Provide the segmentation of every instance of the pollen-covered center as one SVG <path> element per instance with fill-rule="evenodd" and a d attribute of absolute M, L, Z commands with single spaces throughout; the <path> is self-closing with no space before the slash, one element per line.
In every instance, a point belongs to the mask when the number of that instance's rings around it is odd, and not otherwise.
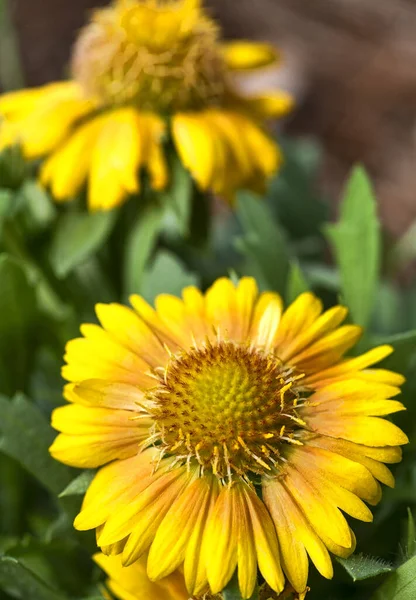
<path fill-rule="evenodd" d="M 263 474 L 279 464 L 283 443 L 297 444 L 296 431 L 305 425 L 296 412 L 300 405 L 301 375 L 283 364 L 275 354 L 230 342 L 220 342 L 214 345 L 207 344 L 201 349 L 195 349 L 171 360 L 158 387 L 152 391 L 149 398 L 152 415 L 155 421 L 155 437 L 161 440 L 164 454 L 173 454 L 185 462 L 194 458 L 205 468 L 210 468 L 220 477 L 231 477 L 233 472 L 242 475 L 251 472 Z"/>
<path fill-rule="evenodd" d="M 162 112 L 197 109 L 207 105 L 220 103 L 225 91 L 224 66 L 218 43 L 219 34 L 216 24 L 203 14 L 197 0 L 176 0 L 169 2 L 161 0 L 117 0 L 112 7 L 96 11 L 90 24 L 82 30 L 74 48 L 72 70 L 74 78 L 81 83 L 87 95 L 94 97 L 105 106 L 133 104 L 143 110 Z"/>

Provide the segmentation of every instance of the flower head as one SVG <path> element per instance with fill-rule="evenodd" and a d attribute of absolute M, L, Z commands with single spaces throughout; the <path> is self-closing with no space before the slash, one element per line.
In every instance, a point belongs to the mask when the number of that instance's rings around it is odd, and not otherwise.
<path fill-rule="evenodd" d="M 233 76 L 243 71 L 263 68 L 278 61 L 276 53 L 269 45 L 244 42 L 222 44 L 218 25 L 202 10 L 199 0 L 115 0 L 111 6 L 94 12 L 90 22 L 80 33 L 72 56 L 72 80 L 4 95 L 0 99 L 0 114 L 5 118 L 0 130 L 0 148 L 19 142 L 27 159 L 46 158 L 40 173 L 41 182 L 50 187 L 56 200 L 65 201 L 76 195 L 88 179 L 88 196 L 90 209 L 109 209 L 123 202 L 127 196 L 139 192 L 141 168 L 148 172 L 151 186 L 156 190 L 165 189 L 169 180 L 163 141 L 171 138 L 182 161 L 202 190 L 210 189 L 230 200 L 238 188 L 262 189 L 266 180 L 278 169 L 280 158 L 279 150 L 263 131 L 260 124 L 265 118 L 282 116 L 290 110 L 293 100 L 285 92 L 272 92 L 250 98 L 243 97 L 234 85 Z"/>
<path fill-rule="evenodd" d="M 192 287 L 184 289 L 182 299 L 166 295 L 158 296 L 154 310 L 138 296 L 132 296 L 133 311 L 118 304 L 96 306 L 101 325 L 83 325 L 83 337 L 68 343 L 63 374 L 69 382 L 64 393 L 70 404 L 54 411 L 53 426 L 61 432 L 50 449 L 54 457 L 75 467 L 101 467 L 87 492 L 81 511 L 74 524 L 80 530 L 96 528 L 98 544 L 105 553 L 120 554 L 123 565 L 131 565 L 148 552 L 147 570 L 150 579 L 157 581 L 181 567 L 189 594 L 220 593 L 237 570 L 242 597 L 251 597 L 259 569 L 268 585 L 278 593 L 284 588 L 285 575 L 297 593 L 306 590 L 309 557 L 325 577 L 333 576 L 329 552 L 346 557 L 354 550 L 355 538 L 342 512 L 366 522 L 373 518 L 365 502 L 375 505 L 381 498 L 381 484 L 393 485 L 392 475 L 384 464 L 398 462 L 407 439 L 399 427 L 379 417 L 405 409 L 401 403 L 393 399 L 404 379 L 396 373 L 370 367 L 393 351 L 390 346 L 381 346 L 360 356 L 343 358 L 361 335 L 360 327 L 342 324 L 347 312 L 341 305 L 324 312 L 320 300 L 310 293 L 303 294 L 284 311 L 280 297 L 274 293 L 259 294 L 254 280 L 244 277 L 236 287 L 227 279 L 219 279 L 205 295 Z"/>

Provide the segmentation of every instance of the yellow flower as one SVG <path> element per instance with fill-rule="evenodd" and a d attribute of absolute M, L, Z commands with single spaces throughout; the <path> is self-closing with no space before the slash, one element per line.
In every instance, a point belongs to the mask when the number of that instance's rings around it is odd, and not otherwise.
<path fill-rule="evenodd" d="M 83 325 L 83 337 L 68 342 L 63 376 L 69 381 L 64 394 L 70 404 L 54 411 L 52 424 L 60 433 L 51 448 L 53 457 L 74 467 L 100 468 L 87 492 L 74 526 L 81 531 L 96 528 L 98 544 L 105 553 L 121 554 L 123 565 L 131 565 L 148 551 L 147 572 L 154 582 L 182 568 L 189 594 L 218 593 L 227 585 L 237 568 L 242 598 L 250 598 L 259 569 L 270 588 L 281 593 L 286 577 L 297 592 L 306 590 L 309 556 L 320 573 L 330 579 L 333 573 L 329 552 L 345 558 L 355 549 L 355 537 L 341 511 L 366 522 L 373 516 L 364 501 L 374 506 L 381 499 L 381 482 L 392 487 L 394 480 L 385 464 L 401 461 L 400 446 L 409 440 L 394 423 L 379 417 L 405 409 L 400 402 L 390 399 L 400 393 L 403 376 L 370 366 L 389 355 L 393 348 L 383 345 L 354 358 L 343 358 L 362 334 L 359 326 L 342 324 L 348 311 L 340 305 L 323 312 L 322 302 L 311 293 L 304 293 L 284 311 L 280 296 L 271 292 L 259 294 L 254 279 L 244 277 L 235 288 L 231 281 L 222 277 L 204 295 L 194 287 L 185 288 L 182 299 L 167 295 L 158 296 L 154 310 L 140 296 L 131 296 L 133 310 L 118 304 L 96 305 L 100 325 Z"/>
<path fill-rule="evenodd" d="M 75 46 L 72 61 L 72 80 L 0 96 L 0 149 L 19 142 L 27 159 L 45 158 L 40 173 L 40 181 L 50 188 L 57 202 L 70 200 L 88 183 L 88 203 L 91 210 L 108 210 L 122 203 L 127 197 L 140 190 L 140 169 L 148 172 L 152 188 L 159 191 L 167 186 L 169 178 L 163 142 L 172 140 L 180 157 L 202 190 L 213 190 L 231 202 L 237 189 L 246 188 L 262 190 L 268 178 L 276 172 L 281 161 L 280 151 L 261 127 L 266 118 L 284 116 L 292 107 L 292 98 L 285 92 L 273 91 L 254 97 L 247 98 L 238 93 L 233 78 L 245 71 L 264 68 L 278 61 L 277 53 L 269 45 L 246 42 L 221 43 L 219 28 L 200 6 L 200 0 L 114 0 L 113 6 L 95 11 L 90 22 L 81 32 Z"/>

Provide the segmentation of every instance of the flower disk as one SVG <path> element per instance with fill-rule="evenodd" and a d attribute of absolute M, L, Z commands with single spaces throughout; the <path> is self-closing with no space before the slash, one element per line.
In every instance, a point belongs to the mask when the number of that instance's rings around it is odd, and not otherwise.
<path fill-rule="evenodd" d="M 150 411 L 156 423 L 164 449 L 167 454 L 175 454 L 188 461 L 195 457 L 202 467 L 212 467 L 214 474 L 231 480 L 232 472 L 245 476 L 247 472 L 264 474 L 276 466 L 281 442 L 300 444 L 293 436 L 295 431 L 306 424 L 297 416 L 296 409 L 299 402 L 298 382 L 303 375 L 295 375 L 294 369 L 285 367 L 273 352 L 266 353 L 261 350 L 223 341 L 213 346 L 209 341 L 204 349 L 194 349 L 170 362 L 157 388 L 149 394 L 149 400 L 155 405 Z"/>
<path fill-rule="evenodd" d="M 86 26 L 78 38 L 73 55 L 72 68 L 74 79 L 79 81 L 89 96 L 97 97 L 102 105 L 116 105 L 131 103 L 144 110 L 152 110 L 158 112 L 199 109 L 207 105 L 217 104 L 225 92 L 225 64 L 219 49 L 219 33 L 216 24 L 202 13 L 198 2 L 194 0 L 184 0 L 170 3 L 162 2 L 141 2 L 125 0 L 117 3 L 115 7 L 100 10 L 95 13 L 91 23 Z"/>

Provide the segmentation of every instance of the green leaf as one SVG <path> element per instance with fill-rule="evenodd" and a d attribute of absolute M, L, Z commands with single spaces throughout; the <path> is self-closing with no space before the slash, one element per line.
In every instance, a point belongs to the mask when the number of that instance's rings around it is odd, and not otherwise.
<path fill-rule="evenodd" d="M 156 256 L 151 266 L 147 271 L 143 280 L 142 295 L 147 301 L 152 302 L 157 295 L 162 293 L 166 293 L 180 296 L 183 288 L 192 285 L 198 286 L 199 280 L 195 274 L 188 272 L 175 255 L 165 250 L 160 250 Z"/>
<path fill-rule="evenodd" d="M 147 262 L 155 247 L 162 224 L 165 208 L 161 203 L 152 203 L 141 212 L 127 239 L 124 267 L 124 290 L 125 296 L 140 292 L 144 273 Z"/>
<path fill-rule="evenodd" d="M 28 180 L 23 185 L 16 200 L 23 203 L 25 220 L 31 230 L 36 229 L 43 229 L 53 221 L 57 214 L 57 210 L 48 194 L 39 185 L 35 180 Z"/>
<path fill-rule="evenodd" d="M 63 278 L 67 276 L 73 269 L 99 250 L 111 232 L 116 219 L 117 213 L 113 211 L 111 212 L 102 212 L 94 214 L 82 213 L 67 213 L 63 214 L 57 224 L 51 246 L 50 251 L 50 260 L 55 273 L 58 277 Z"/>
<path fill-rule="evenodd" d="M 353 555 L 346 559 L 342 558 L 338 558 L 336 559 L 344 568 L 354 581 L 359 581 L 375 577 L 393 571 L 393 567 L 381 559 L 372 557 L 368 557 L 361 554 Z"/>
<path fill-rule="evenodd" d="M 286 240 L 278 225 L 274 222 L 269 210 L 266 205 L 250 193 L 241 193 L 238 200 L 237 215 L 244 232 L 244 236 L 236 241 L 237 249 L 245 255 L 247 261 L 242 274 L 254 276 L 258 282 L 261 289 L 269 289 L 284 293 L 286 287 L 289 270 L 289 261 Z"/>
<path fill-rule="evenodd" d="M 342 202 L 340 220 L 336 224 L 326 226 L 325 231 L 328 238 L 332 245 L 340 271 L 343 297 L 351 312 L 351 316 L 355 323 L 364 326 L 368 324 L 373 309 L 379 276 L 381 244 L 380 226 L 377 214 L 377 206 L 372 187 L 363 167 L 355 167 L 347 184 L 344 198 Z"/>
<path fill-rule="evenodd" d="M 179 234 L 186 237 L 189 233 L 193 191 L 193 183 L 190 173 L 185 169 L 176 153 L 172 152 L 172 156 L 170 160 L 170 172 L 171 176 L 169 188 L 160 194 L 162 201 L 174 216 Z"/>
<path fill-rule="evenodd" d="M 414 330 L 387 337 L 377 337 L 374 341 L 377 345 L 382 344 L 386 344 L 391 345 L 395 351 L 378 365 L 386 369 L 395 370 L 403 373 L 409 365 L 410 359 L 416 351 L 416 331 Z"/>
<path fill-rule="evenodd" d="M 53 494 L 58 494 L 67 486 L 73 478 L 73 470 L 55 461 L 50 455 L 48 449 L 56 435 L 37 407 L 28 400 L 21 394 L 17 394 L 12 400 L 0 395 L 0 412 L 1 416 L 0 425 L 0 450 L 16 460 Z"/>
<path fill-rule="evenodd" d="M 65 596 L 52 588 L 35 573 L 23 565 L 20 561 L 15 558 L 6 556 L 0 557 L 0 588 L 14 597 L 23 600 L 65 600 Z"/>
<path fill-rule="evenodd" d="M 287 303 L 291 303 L 301 294 L 309 290 L 309 286 L 301 269 L 298 263 L 293 260 L 290 265 L 290 268 L 287 286 L 286 299 Z"/>
<path fill-rule="evenodd" d="M 95 477 L 96 471 L 91 469 L 87 469 L 70 482 L 65 488 L 59 495 L 60 498 L 68 496 L 81 495 L 85 494 L 94 477 Z"/>
<path fill-rule="evenodd" d="M 22 263 L 2 253 L 0 257 L 0 280 L 1 284 L 0 303 L 0 393 L 13 394 L 16 390 L 24 388 L 28 375 L 28 369 L 31 356 L 30 351 L 30 345 L 36 313 L 36 301 L 34 288 L 29 282 Z"/>
<path fill-rule="evenodd" d="M 410 557 L 414 556 L 416 553 L 416 528 L 415 523 L 412 512 L 409 507 L 407 510 L 408 512 L 407 535 L 407 556 Z"/>
<path fill-rule="evenodd" d="M 385 583 L 383 583 L 373 596 L 371 600 L 414 600 L 416 597 L 416 555 L 398 568 L 393 574 L 389 576 Z"/>

